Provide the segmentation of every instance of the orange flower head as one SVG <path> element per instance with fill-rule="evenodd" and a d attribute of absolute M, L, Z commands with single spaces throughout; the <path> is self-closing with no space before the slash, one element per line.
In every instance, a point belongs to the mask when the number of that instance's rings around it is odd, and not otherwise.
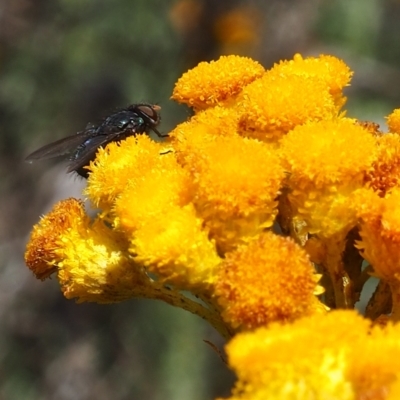
<path fill-rule="evenodd" d="M 208 291 L 215 280 L 219 265 L 221 260 L 217 253 L 215 244 L 208 236 L 208 231 L 204 229 L 202 220 L 198 218 L 192 204 L 182 207 L 172 206 L 166 207 L 136 230 L 131 246 L 131 253 L 135 254 L 135 260 L 146 266 L 147 270 L 156 275 L 158 279 L 179 289 L 190 290 L 195 293 L 199 290 Z"/>
<path fill-rule="evenodd" d="M 396 188 L 388 195 L 384 198 L 380 198 L 377 194 L 370 191 L 361 191 L 357 200 L 358 208 L 358 215 L 361 219 L 360 228 L 360 232 L 361 240 L 357 246 L 361 251 L 364 258 L 367 259 L 374 268 L 375 274 L 379 277 L 389 282 L 398 282 L 400 279 L 400 213 L 400 189 Z"/>
<path fill-rule="evenodd" d="M 86 194 L 95 206 L 105 211 L 110 211 L 115 200 L 126 187 L 132 176 L 138 173 L 138 170 L 146 170 L 152 168 L 157 159 L 162 158 L 165 145 L 158 143 L 154 141 L 146 135 L 139 135 L 135 137 L 129 137 L 120 143 L 112 142 L 104 149 L 100 147 L 95 160 L 90 166 L 91 173 L 88 180 L 88 185 L 86 190 Z"/>
<path fill-rule="evenodd" d="M 348 371 L 348 379 L 352 382 L 354 390 L 359 396 L 356 398 L 383 399 L 397 399 L 400 394 L 400 359 L 397 355 L 400 351 L 399 339 L 400 331 L 400 325 L 390 323 L 383 327 L 379 326 L 375 326 L 366 334 L 360 335 L 354 347 Z"/>
<path fill-rule="evenodd" d="M 393 133 L 400 134 L 400 109 L 396 109 L 386 118 L 387 120 L 387 124 L 389 128 L 389 131 Z"/>
<path fill-rule="evenodd" d="M 147 162 L 139 165 L 133 170 L 132 170 L 127 183 L 116 199 L 113 207 L 114 223 L 117 228 L 125 233 L 126 236 L 131 239 L 135 235 L 135 230 L 143 224 L 147 223 L 157 217 L 165 209 L 172 206 L 183 206 L 187 204 L 192 200 L 193 194 L 193 187 L 189 173 L 180 166 L 176 161 L 174 152 L 161 155 L 157 153 L 148 156 Z M 152 162 L 150 166 L 150 159 Z"/>
<path fill-rule="evenodd" d="M 96 219 L 91 225 L 82 225 L 76 229 L 71 229 L 60 236 L 58 252 L 60 258 L 58 278 L 60 282 L 62 292 L 66 298 L 77 298 L 79 302 L 93 301 L 99 303 L 108 303 L 117 302 L 136 297 L 144 297 L 152 283 L 141 266 L 135 264 L 129 254 L 125 238 L 116 231 L 111 229 L 100 219 Z"/>
<path fill-rule="evenodd" d="M 314 77 L 308 77 L 300 75 L 278 75 L 272 70 L 267 72 L 264 76 L 246 87 L 238 98 L 236 108 L 240 116 L 239 127 L 239 133 L 244 136 L 256 138 L 260 140 L 274 142 L 278 140 L 295 127 L 310 121 L 315 121 L 333 118 L 338 114 L 339 110 L 334 101 L 325 82 Z"/>
<path fill-rule="evenodd" d="M 398 134 L 391 134 L 389 133 L 376 138 L 377 150 L 377 156 L 366 176 L 366 184 L 370 187 L 382 197 L 386 195 L 393 188 L 400 186 L 400 138 Z"/>
<path fill-rule="evenodd" d="M 28 267 L 33 271 L 37 278 L 43 280 L 48 277 L 53 273 L 57 271 L 57 266 L 61 259 L 57 251 L 59 246 L 58 242 L 61 234 L 81 224 L 87 224 L 89 220 L 84 211 L 84 206 L 82 202 L 73 198 L 62 201 L 56 204 L 51 212 L 42 218 L 40 222 L 34 226 L 25 254 L 25 261 Z"/>
<path fill-rule="evenodd" d="M 215 136 L 237 136 L 238 114 L 234 108 L 227 108 L 220 106 L 216 106 L 199 112 L 188 121 L 180 124 L 169 134 L 172 146 L 173 146 L 178 161 L 181 165 L 185 166 L 193 156 L 193 153 L 206 142 L 212 142 Z"/>
<path fill-rule="evenodd" d="M 347 65 L 341 59 L 328 55 L 321 55 L 318 57 L 311 57 L 303 58 L 300 54 L 296 54 L 292 60 L 286 61 L 282 61 L 274 66 L 271 73 L 277 76 L 288 75 L 297 75 L 304 76 L 306 79 L 311 78 L 316 78 L 323 81 L 327 86 L 331 95 L 333 96 L 335 103 L 338 107 L 342 107 L 346 100 L 342 93 L 343 88 L 349 85 L 353 73 Z"/>
<path fill-rule="evenodd" d="M 198 110 L 214 106 L 235 98 L 242 90 L 248 84 L 261 77 L 264 73 L 264 68 L 258 63 L 249 58 L 236 56 L 222 56 L 217 61 L 203 62 L 191 70 L 185 73 L 177 82 L 174 89 L 172 97 L 175 101 L 186 104 Z"/>
<path fill-rule="evenodd" d="M 400 325 L 391 325 L 385 328 L 371 328 L 370 321 L 361 317 L 356 312 L 347 310 L 314 315 L 300 319 L 291 324 L 282 325 L 277 323 L 265 328 L 260 328 L 253 332 L 238 334 L 227 346 L 229 363 L 239 377 L 230 400 L 270 399 L 296 399 L 300 400 L 317 399 L 395 399 L 399 391 L 400 343 L 398 339 L 400 331 Z"/>
<path fill-rule="evenodd" d="M 253 329 L 260 326 L 264 326 L 274 321 L 290 321 L 302 316 L 323 311 L 323 307 L 316 298 L 314 294 L 323 292 L 317 283 L 320 277 L 316 275 L 305 251 L 290 239 L 278 236 L 270 232 L 266 232 L 256 239 L 232 252 L 227 254 L 221 266 L 221 270 L 216 285 L 215 294 L 219 303 L 223 309 L 223 318 L 233 326 L 245 329 Z"/>
<path fill-rule="evenodd" d="M 370 167 L 375 157 L 375 138 L 366 130 L 352 121 L 344 118 L 331 120 L 312 122 L 297 127 L 282 139 L 281 153 L 282 161 L 290 173 L 288 183 L 290 191 L 289 198 L 296 215 L 307 222 L 308 232 L 328 237 L 340 232 L 344 232 L 354 226 L 356 219 L 355 211 L 350 200 L 353 192 L 363 186 L 365 173 Z"/>
<path fill-rule="evenodd" d="M 198 217 L 191 202 L 194 196 L 193 181 L 188 170 L 183 168 L 177 163 L 174 151 L 154 158 L 154 162 L 150 168 L 144 168 L 138 167 L 131 175 L 128 183 L 115 202 L 113 210 L 115 228 L 122 232 L 130 243 L 130 252 L 137 262 L 145 266 L 147 270 L 156 275 L 158 280 L 171 284 L 178 288 L 187 289 L 201 286 L 206 289 L 212 282 L 216 267 L 220 261 L 215 248 L 215 243 L 208 238 L 208 230 L 203 229 L 204 221 Z"/>
<path fill-rule="evenodd" d="M 193 116 L 190 120 L 177 126 L 170 134 L 173 143 L 182 138 L 186 138 L 188 139 L 194 136 L 191 132 L 192 128 L 198 125 L 206 127 L 209 134 L 213 136 L 231 136 L 237 134 L 239 117 L 237 111 L 233 108 L 220 106 L 216 106 L 199 112 Z"/>
<path fill-rule="evenodd" d="M 219 250 L 223 253 L 233 248 L 239 243 L 245 241 L 261 232 L 266 228 L 271 227 L 277 213 L 277 198 L 284 176 L 284 172 L 280 164 L 277 154 L 264 144 L 258 141 L 237 136 L 205 138 L 204 142 L 193 148 L 190 158 L 186 159 L 186 167 L 191 173 L 196 192 L 194 199 L 194 203 L 199 216 L 203 218 L 212 238 L 216 240 Z"/>
<path fill-rule="evenodd" d="M 62 291 L 67 298 L 78 298 L 78 301 L 95 301 L 101 303 L 116 302 L 141 295 L 147 290 L 150 281 L 142 269 L 134 264 L 127 250 L 127 244 L 123 237 L 108 227 L 100 218 L 92 222 L 85 212 L 82 202 L 72 198 L 58 203 L 50 213 L 35 227 L 26 251 L 26 263 L 34 272 L 38 278 L 43 279 L 57 271 Z"/>

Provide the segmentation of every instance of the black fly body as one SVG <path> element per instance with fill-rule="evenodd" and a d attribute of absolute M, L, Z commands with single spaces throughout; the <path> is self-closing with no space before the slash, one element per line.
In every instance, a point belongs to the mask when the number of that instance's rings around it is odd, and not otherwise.
<path fill-rule="evenodd" d="M 84 178 L 88 178 L 88 171 L 85 167 L 89 165 L 95 158 L 99 147 L 104 147 L 111 142 L 117 142 L 125 139 L 130 136 L 144 133 L 148 134 L 150 130 L 154 132 L 160 137 L 165 137 L 169 135 L 162 135 L 156 128 L 160 121 L 159 111 L 162 107 L 145 103 L 141 103 L 131 105 L 112 114 L 107 117 L 97 126 L 90 126 L 86 129 L 75 134 L 46 145 L 32 153 L 25 160 L 31 162 L 41 159 L 45 159 L 63 156 L 70 161 L 68 172 L 76 172 Z"/>

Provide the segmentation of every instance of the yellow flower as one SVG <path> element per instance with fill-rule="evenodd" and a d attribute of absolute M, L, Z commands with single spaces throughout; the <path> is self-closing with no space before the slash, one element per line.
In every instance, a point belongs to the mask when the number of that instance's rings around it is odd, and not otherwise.
<path fill-rule="evenodd" d="M 346 100 L 342 93 L 343 88 L 349 85 L 353 73 L 347 65 L 341 60 L 333 56 L 327 55 L 321 55 L 318 57 L 308 57 L 304 59 L 300 54 L 296 54 L 292 60 L 286 61 L 282 61 L 274 66 L 270 73 L 277 76 L 286 75 L 298 75 L 303 76 L 307 79 L 312 78 L 316 78 L 325 82 L 329 89 L 330 93 L 339 107 L 343 106 Z"/>
<path fill-rule="evenodd" d="M 215 136 L 237 136 L 238 118 L 238 114 L 235 109 L 217 106 L 199 112 L 188 121 L 180 124 L 169 134 L 171 143 L 175 151 L 176 158 L 181 165 L 185 166 L 193 156 L 199 147 L 204 146 L 204 142 L 213 142 Z"/>
<path fill-rule="evenodd" d="M 44 279 L 54 272 L 58 271 L 58 278 L 64 294 L 67 298 L 76 298 L 80 301 L 113 302 L 124 300 L 128 298 L 141 296 L 148 288 L 150 281 L 143 269 L 134 263 L 129 255 L 125 239 L 120 235 L 105 225 L 103 221 L 97 219 L 92 223 L 85 212 L 83 203 L 72 198 L 58 203 L 50 213 L 42 219 L 34 229 L 26 253 L 26 262 L 39 279 Z"/>
<path fill-rule="evenodd" d="M 136 168 L 131 169 L 125 187 L 120 189 L 113 206 L 114 223 L 117 228 L 123 231 L 128 238 L 132 238 L 137 228 L 160 215 L 165 209 L 174 206 L 184 206 L 192 200 L 193 194 L 192 182 L 189 173 L 180 166 L 176 160 L 173 152 L 161 155 L 156 152 L 142 158 L 143 163 L 136 165 Z M 124 155 L 128 160 L 131 154 L 127 153 Z M 135 161 L 133 157 L 132 164 Z"/>
<path fill-rule="evenodd" d="M 208 231 L 203 228 L 203 221 L 197 217 L 192 204 L 185 207 L 167 207 L 157 213 L 137 230 L 132 240 L 131 251 L 135 256 L 135 260 L 146 266 L 148 270 L 156 275 L 158 279 L 179 289 L 190 290 L 195 293 L 201 289 L 203 293 L 210 291 L 210 287 L 215 281 L 219 265 L 221 261 L 217 253 L 214 242 L 208 238 Z"/>
<path fill-rule="evenodd" d="M 105 149 L 99 148 L 95 161 L 91 163 L 90 168 L 91 173 L 89 176 L 87 188 L 85 192 L 95 206 L 107 212 L 110 211 L 116 198 L 123 192 L 131 178 L 132 175 L 137 175 L 139 171 L 145 171 L 153 168 L 154 163 L 165 156 L 161 154 L 166 146 L 152 140 L 146 135 L 139 135 L 135 137 L 129 137 L 121 143 L 111 142 Z"/>
<path fill-rule="evenodd" d="M 297 127 L 282 139 L 281 155 L 283 162 L 290 174 L 288 182 L 290 190 L 289 199 L 298 216 L 307 222 L 307 232 L 325 237 L 329 237 L 340 232 L 345 233 L 354 226 L 356 219 L 355 210 L 351 205 L 350 199 L 353 192 L 363 186 L 365 174 L 375 158 L 375 139 L 370 133 L 360 126 L 347 119 L 334 119 L 336 120 L 313 122 Z"/>
<path fill-rule="evenodd" d="M 199 135 L 194 133 L 193 130 L 200 126 L 205 132 L 204 134 L 215 136 L 227 136 L 236 135 L 238 126 L 239 117 L 237 111 L 233 108 L 228 108 L 220 106 L 215 106 L 215 107 L 204 110 L 197 113 L 186 122 L 179 124 L 169 135 L 174 146 L 179 146 L 181 141 L 188 140 L 195 140 Z"/>
<path fill-rule="evenodd" d="M 321 288 L 317 283 L 321 276 L 315 274 L 314 269 L 303 249 L 302 249 L 290 239 L 266 232 L 257 239 L 252 241 L 247 245 L 240 246 L 236 251 L 227 254 L 222 264 L 215 291 L 217 299 L 223 310 L 222 317 L 233 326 L 245 329 L 251 329 L 268 324 L 274 321 L 290 321 L 302 316 L 317 312 L 323 312 L 324 308 L 314 296 L 322 292 Z"/>
<path fill-rule="evenodd" d="M 295 127 L 310 121 L 315 121 L 332 118 L 338 115 L 339 109 L 335 104 L 328 87 L 325 82 L 317 78 L 298 75 L 277 75 L 269 70 L 264 76 L 246 87 L 237 99 L 236 110 L 240 116 L 239 127 L 239 133 L 244 136 L 256 138 L 265 141 L 276 141 Z"/>
<path fill-rule="evenodd" d="M 362 252 L 363 257 L 367 259 L 373 266 L 375 272 L 379 277 L 388 281 L 395 280 L 399 280 L 400 276 L 400 205 L 400 189 L 398 188 L 392 191 L 390 195 L 382 199 L 375 193 L 364 191 L 359 193 L 358 202 L 358 215 L 361 219 L 360 230 L 361 240 L 358 245 Z"/>
<path fill-rule="evenodd" d="M 78 225 L 82 224 L 84 225 L 88 223 L 88 218 L 85 213 L 83 203 L 73 198 L 62 201 L 56 204 L 51 212 L 42 218 L 40 222 L 34 226 L 25 254 L 25 261 L 27 265 L 34 273 L 38 279 L 44 279 L 48 277 L 53 273 L 57 271 L 57 265 L 61 260 L 57 250 L 59 246 L 58 242 L 61 234 L 75 228 Z"/>
<path fill-rule="evenodd" d="M 144 297 L 152 283 L 141 266 L 135 264 L 129 255 L 126 242 L 122 236 L 107 226 L 98 218 L 92 225 L 83 224 L 75 229 L 71 229 L 60 235 L 58 253 L 62 261 L 59 262 L 59 279 L 62 290 L 66 298 L 78 298 L 78 302 L 89 301 L 94 301 L 98 303 L 106 303 L 117 302 L 135 297 Z"/>
<path fill-rule="evenodd" d="M 400 184 L 400 138 L 398 134 L 392 134 L 388 133 L 376 139 L 377 147 L 377 159 L 372 165 L 366 176 L 366 184 L 381 196 L 385 196 L 390 190 Z"/>
<path fill-rule="evenodd" d="M 395 133 L 399 134 L 400 132 L 400 109 L 396 109 L 385 119 L 387 119 L 387 123 L 389 128 L 389 131 Z"/>
<path fill-rule="evenodd" d="M 195 139 L 196 145 L 186 159 L 186 169 L 191 173 L 195 189 L 195 196 L 193 201 L 199 216 L 203 218 L 212 238 L 216 240 L 219 250 L 223 253 L 233 248 L 238 244 L 247 240 L 272 226 L 277 212 L 277 198 L 284 176 L 284 172 L 279 162 L 279 157 L 264 144 L 258 141 L 237 136 L 224 137 L 220 136 L 211 137 L 206 135 Z"/>
<path fill-rule="evenodd" d="M 356 224 L 357 220 L 354 196 L 356 191 L 363 186 L 366 172 L 370 167 L 375 157 L 375 137 L 362 127 L 347 119 L 334 119 L 336 120 L 312 122 L 297 127 L 282 139 L 281 154 L 283 162 L 289 172 L 288 187 L 289 211 L 285 211 L 292 215 L 293 221 L 301 221 L 299 236 L 310 234 L 316 235 L 316 240 L 323 241 L 316 246 L 323 250 L 321 268 L 329 275 L 333 293 L 327 286 L 327 293 L 328 303 L 329 307 L 353 307 L 355 299 L 351 294 L 349 279 L 343 265 L 342 258 L 346 243 L 346 235 Z"/>
<path fill-rule="evenodd" d="M 273 324 L 267 328 L 260 328 L 254 332 L 238 334 L 228 345 L 227 350 L 230 364 L 238 376 L 238 381 L 229 400 L 253 400 L 270 399 L 295 400 L 322 399 L 353 400 L 365 398 L 384 399 L 398 389 L 400 357 L 399 325 L 383 328 L 370 328 L 370 322 L 352 311 L 334 311 L 324 315 L 319 314 L 304 318 L 287 325 Z"/>
<path fill-rule="evenodd" d="M 361 219 L 360 228 L 361 241 L 358 242 L 357 247 L 361 250 L 362 256 L 374 267 L 374 274 L 388 283 L 391 289 L 393 306 L 391 318 L 397 321 L 400 319 L 400 217 L 400 189 L 396 188 L 388 195 L 384 198 L 380 198 L 376 193 L 365 191 L 359 192 L 358 205 L 358 214 Z"/>
<path fill-rule="evenodd" d="M 177 82 L 174 89 L 172 97 L 175 101 L 186 104 L 199 110 L 214 106 L 233 98 L 248 84 L 262 76 L 264 72 L 264 68 L 258 63 L 249 58 L 236 56 L 222 56 L 217 61 L 213 61 L 209 63 L 203 62 L 184 74 Z"/>
<path fill-rule="evenodd" d="M 398 399 L 400 378 L 400 360 L 399 356 L 400 346 L 399 342 L 400 326 L 399 324 L 394 325 L 390 323 L 384 327 L 375 326 L 369 331 L 367 335 L 360 335 L 351 358 L 351 365 L 348 371 L 348 379 L 352 382 L 354 390 L 359 398 L 382 399 Z"/>
<path fill-rule="evenodd" d="M 198 286 L 207 288 L 214 279 L 215 270 L 220 261 L 215 248 L 215 242 L 208 240 L 208 231 L 203 229 L 203 221 L 197 217 L 191 201 L 194 195 L 192 179 L 188 171 L 182 168 L 177 162 L 174 151 L 160 155 L 160 149 L 144 138 L 138 138 L 136 143 L 132 141 L 119 146 L 111 146 L 106 153 L 101 154 L 94 165 L 87 192 L 99 197 L 104 205 L 111 201 L 113 205 L 107 207 L 112 210 L 108 215 L 108 219 L 116 230 L 122 234 L 129 243 L 129 250 L 136 262 L 146 267 L 147 271 L 156 274 L 158 280 L 171 284 L 178 288 L 193 289 Z M 108 163 L 115 158 L 120 165 L 126 167 L 118 173 L 115 186 L 109 189 L 106 185 L 110 178 L 106 172 L 109 168 Z M 106 201 L 101 200 L 110 193 Z M 103 162 L 106 167 L 103 172 Z M 92 188 L 94 182 L 96 187 Z"/>
<path fill-rule="evenodd" d="M 334 57 L 322 55 L 318 58 L 302 58 L 298 53 L 293 60 L 282 62 L 276 65 L 261 78 L 246 87 L 238 98 L 236 109 L 241 116 L 239 124 L 241 135 L 257 138 L 261 140 L 275 141 L 295 127 L 307 122 L 327 119 L 331 119 L 337 116 L 346 99 L 342 94 L 342 90 L 350 80 L 352 73 L 344 62 Z"/>

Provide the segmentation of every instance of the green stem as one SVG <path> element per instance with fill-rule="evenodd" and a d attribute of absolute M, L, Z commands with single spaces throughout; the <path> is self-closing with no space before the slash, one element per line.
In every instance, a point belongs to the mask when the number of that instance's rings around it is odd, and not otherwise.
<path fill-rule="evenodd" d="M 211 324 L 222 336 L 228 340 L 232 337 L 234 333 L 232 328 L 225 324 L 221 317 L 220 313 L 215 309 L 208 308 L 196 301 L 190 299 L 177 290 L 168 288 L 160 285 L 154 286 L 153 285 L 153 290 L 147 292 L 145 297 L 153 299 L 161 300 L 173 306 L 181 308 L 194 314 L 199 316 Z"/>

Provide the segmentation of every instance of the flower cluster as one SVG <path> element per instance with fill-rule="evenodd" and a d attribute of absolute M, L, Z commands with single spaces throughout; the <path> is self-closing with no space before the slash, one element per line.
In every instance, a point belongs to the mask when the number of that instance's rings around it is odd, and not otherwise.
<path fill-rule="evenodd" d="M 369 321 L 350 310 L 337 310 L 325 315 L 316 315 L 298 320 L 292 324 L 283 325 L 275 323 L 266 328 L 238 335 L 227 346 L 231 366 L 236 372 L 239 379 L 229 400 L 302 399 L 337 399 L 343 400 L 366 399 L 397 399 L 400 395 L 399 373 L 400 363 L 399 358 L 393 356 L 400 354 L 400 325 L 389 325 L 384 329 L 378 326 L 372 327 Z"/>
<path fill-rule="evenodd" d="M 397 398 L 400 388 L 397 360 L 400 353 L 399 326 L 394 324 L 400 319 L 400 113 L 397 109 L 388 118 L 389 133 L 383 134 L 376 124 L 346 117 L 343 108 L 346 101 L 343 90 L 350 82 L 352 72 L 344 62 L 332 56 L 304 58 L 296 54 L 293 60 L 283 61 L 266 71 L 259 63 L 244 57 L 226 56 L 210 63 L 201 63 L 177 80 L 172 98 L 193 108 L 194 116 L 174 128 L 165 142 L 155 142 L 143 134 L 99 149 L 95 161 L 90 164 L 86 195 L 98 212 L 94 218 L 88 217 L 82 203 L 73 199 L 62 201 L 35 226 L 26 253 L 26 263 L 40 280 L 57 273 L 64 296 L 81 301 L 114 302 L 137 297 L 158 299 L 193 312 L 206 319 L 225 337 L 237 336 L 227 345 L 229 363 L 239 377 L 230 399 L 316 399 Z M 357 316 L 353 310 L 371 274 L 380 281 L 366 308 L 366 317 Z M 202 301 L 195 301 L 184 295 L 189 291 Z"/>

